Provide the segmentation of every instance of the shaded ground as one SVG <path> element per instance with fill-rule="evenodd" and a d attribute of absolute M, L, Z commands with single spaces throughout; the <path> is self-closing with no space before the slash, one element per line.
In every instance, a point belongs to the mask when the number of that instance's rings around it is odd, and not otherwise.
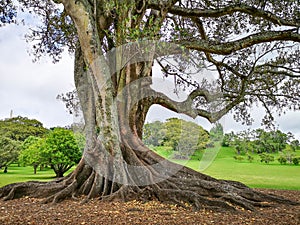
<path fill-rule="evenodd" d="M 235 213 L 223 212 L 217 212 L 205 210 L 197 211 L 196 212 L 189 208 L 185 209 L 172 205 L 166 205 L 155 201 L 145 203 L 134 201 L 125 203 L 115 202 L 107 203 L 94 200 L 82 205 L 79 201 L 70 200 L 66 200 L 61 203 L 53 205 L 47 204 L 40 204 L 40 199 L 25 198 L 5 202 L 0 199 L 0 224 L 6 225 L 7 224 L 44 224 L 104 224 L 161 224 L 165 225 L 170 224 L 290 224 L 300 224 L 300 206 L 289 206 L 281 205 L 277 207 L 259 209 L 255 212 L 243 211 Z M 300 191 L 292 191 L 270 190 L 265 189 L 260 191 L 283 196 L 290 199 L 300 201 Z"/>

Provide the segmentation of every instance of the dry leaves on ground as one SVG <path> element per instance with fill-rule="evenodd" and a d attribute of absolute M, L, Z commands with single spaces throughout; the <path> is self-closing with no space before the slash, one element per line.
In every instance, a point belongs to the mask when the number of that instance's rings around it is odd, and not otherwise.
<path fill-rule="evenodd" d="M 242 211 L 234 213 L 230 212 L 218 212 L 207 210 L 194 211 L 190 208 L 183 208 L 172 205 L 162 204 L 156 201 L 147 202 L 145 203 L 134 201 L 124 203 L 118 202 L 102 202 L 96 199 L 82 205 L 80 201 L 66 200 L 57 204 L 41 204 L 39 199 L 27 198 L 17 199 L 18 200 L 6 201 L 0 200 L 0 224 L 6 225 L 7 224 L 15 225 L 20 224 L 56 224 L 112 224 L 116 225 L 121 224 L 161 224 L 165 225 L 170 224 L 290 224 L 300 224 L 300 206 L 290 206 L 282 205 L 274 207 L 258 209 L 256 212 Z M 300 191 L 261 190 L 261 191 L 286 197 L 300 202 Z"/>

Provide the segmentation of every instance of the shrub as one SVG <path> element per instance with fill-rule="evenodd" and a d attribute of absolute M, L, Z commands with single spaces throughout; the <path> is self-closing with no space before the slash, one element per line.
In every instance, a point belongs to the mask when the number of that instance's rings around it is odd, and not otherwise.
<path fill-rule="evenodd" d="M 300 159 L 300 157 L 295 157 L 295 159 L 294 157 L 292 161 L 294 165 L 299 165 Z"/>
<path fill-rule="evenodd" d="M 271 154 L 262 153 L 261 155 L 260 153 L 261 160 L 259 161 L 267 163 L 268 164 L 270 162 L 274 161 L 274 156 L 270 155 Z"/>
<path fill-rule="evenodd" d="M 276 160 L 278 160 L 280 164 L 286 164 L 287 162 L 287 161 L 286 157 L 282 156 L 281 156 Z"/>
<path fill-rule="evenodd" d="M 233 157 L 235 158 L 234 159 L 238 161 L 243 161 L 245 159 L 241 156 L 237 155 Z"/>
<path fill-rule="evenodd" d="M 253 162 L 254 158 L 253 156 L 249 155 L 248 154 L 247 159 L 250 163 Z"/>

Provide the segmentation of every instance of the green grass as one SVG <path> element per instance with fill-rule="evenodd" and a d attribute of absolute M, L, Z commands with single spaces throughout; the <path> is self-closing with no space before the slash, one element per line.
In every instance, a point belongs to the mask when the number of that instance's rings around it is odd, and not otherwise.
<path fill-rule="evenodd" d="M 297 166 L 293 165 L 281 165 L 277 160 L 279 154 L 274 154 L 275 158 L 275 161 L 268 164 L 262 163 L 258 160 L 261 158 L 257 155 L 253 155 L 255 160 L 251 163 L 245 159 L 243 162 L 235 161 L 233 157 L 235 153 L 233 149 L 229 147 L 224 147 L 216 146 L 215 148 L 207 149 L 205 153 L 197 153 L 188 160 L 172 160 L 172 161 L 189 167 L 193 169 L 219 179 L 226 179 L 239 181 L 253 188 L 268 188 L 277 189 L 300 190 L 300 165 Z M 165 157 L 166 154 L 161 146 L 158 153 Z M 213 153 L 217 153 L 215 159 L 213 154 L 208 154 L 210 150 Z M 168 153 L 168 157 L 170 158 L 172 154 Z M 300 155 L 299 150 L 296 155 Z M 171 152 L 169 148 L 167 152 Z M 214 160 L 210 163 L 210 159 Z M 203 155 L 203 158 L 199 157 Z"/>
<path fill-rule="evenodd" d="M 4 174 L 2 169 L 0 172 L 0 187 L 1 187 L 8 184 L 18 182 L 33 181 L 31 180 L 46 181 L 44 182 L 51 180 L 55 178 L 55 174 L 53 170 L 49 168 L 44 168 L 41 172 L 38 168 L 37 173 L 38 174 L 33 174 L 33 167 L 28 166 L 24 167 L 19 167 L 15 164 L 13 164 L 8 167 L 8 172 Z M 64 174 L 66 175 L 72 171 L 73 170 L 69 170 L 69 171 Z"/>
<path fill-rule="evenodd" d="M 291 190 L 300 190 L 300 166 L 290 165 L 281 165 L 277 160 L 268 164 L 260 163 L 258 155 L 251 164 L 247 160 L 240 162 L 233 160 L 234 152 L 232 148 L 221 148 L 216 158 L 211 165 L 207 169 L 203 171 L 204 173 L 219 179 L 226 179 L 239 181 L 244 183 L 251 187 L 260 188 L 288 189 Z M 275 159 L 277 159 L 275 154 Z"/>

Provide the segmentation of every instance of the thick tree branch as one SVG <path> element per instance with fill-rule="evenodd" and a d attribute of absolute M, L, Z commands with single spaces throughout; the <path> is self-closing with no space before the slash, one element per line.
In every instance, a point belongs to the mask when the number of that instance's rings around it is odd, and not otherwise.
<path fill-rule="evenodd" d="M 300 23 L 295 21 L 291 21 L 280 18 L 270 12 L 258 9 L 252 6 L 251 6 L 244 4 L 240 4 L 236 5 L 233 5 L 215 9 L 205 9 L 185 8 L 178 6 L 174 6 L 169 9 L 169 13 L 185 17 L 189 17 L 190 18 L 195 17 L 214 18 L 223 16 L 227 15 L 231 15 L 237 12 L 241 12 L 256 17 L 260 17 L 269 21 L 270 21 L 275 24 L 288 26 L 292 26 L 299 27 Z M 159 9 L 160 5 L 156 3 L 155 4 L 155 0 L 150 2 L 149 7 L 155 9 Z"/>
<path fill-rule="evenodd" d="M 261 43 L 277 41 L 289 41 L 300 42 L 300 36 L 294 28 L 290 30 L 280 31 L 264 31 L 254 34 L 250 35 L 246 37 L 235 41 L 220 43 L 214 43 L 207 40 L 194 40 L 196 39 L 188 40 L 179 40 L 177 43 L 189 49 L 208 52 L 211 53 L 223 55 L 228 55 L 232 53 Z"/>

